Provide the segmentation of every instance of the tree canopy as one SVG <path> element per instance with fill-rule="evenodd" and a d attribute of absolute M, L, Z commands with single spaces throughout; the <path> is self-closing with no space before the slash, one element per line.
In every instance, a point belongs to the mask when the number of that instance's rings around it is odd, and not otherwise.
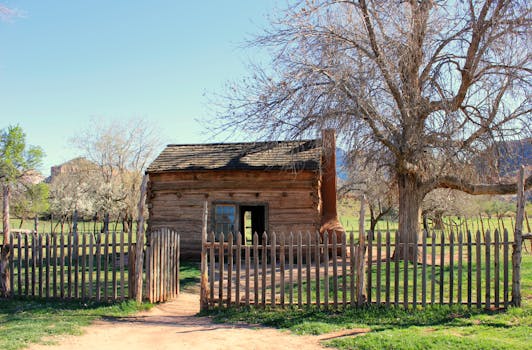
<path fill-rule="evenodd" d="M 356 0 L 310 0 L 293 2 L 272 21 L 271 27 L 251 42 L 272 52 L 272 62 L 266 69 L 255 64 L 252 76 L 230 86 L 225 100 L 227 108 L 218 127 L 244 130 L 261 135 L 299 137 L 311 134 L 324 127 L 335 127 L 344 143 L 364 150 L 380 166 L 388 167 L 396 179 L 399 191 L 399 231 L 414 240 L 418 229 L 420 204 L 426 194 L 436 188 L 454 188 L 474 194 L 489 193 L 508 193 L 516 190 L 516 186 L 475 186 L 474 181 L 499 182 L 498 177 L 476 172 L 475 163 L 493 144 L 502 140 L 530 137 L 532 124 L 530 95 L 532 66 L 528 44 L 531 39 L 531 10 L 527 1 L 511 0 L 457 1 L 416 0 L 412 1 Z"/>

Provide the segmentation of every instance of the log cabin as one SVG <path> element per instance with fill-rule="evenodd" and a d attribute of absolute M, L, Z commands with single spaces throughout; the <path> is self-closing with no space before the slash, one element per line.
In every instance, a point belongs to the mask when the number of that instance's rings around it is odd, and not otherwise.
<path fill-rule="evenodd" d="M 274 232 L 278 235 L 301 232 L 312 232 L 328 230 L 344 231 L 337 219 L 336 206 L 335 130 L 323 130 L 322 139 L 242 143 L 189 144 L 169 144 L 145 171 L 149 176 L 147 202 L 149 212 L 148 232 L 165 227 L 176 229 L 181 234 L 181 258 L 186 259 L 200 259 L 204 204 L 206 201 L 208 208 L 207 228 L 216 235 L 241 232 L 243 236 L 243 244 L 251 244 L 252 233 Z"/>

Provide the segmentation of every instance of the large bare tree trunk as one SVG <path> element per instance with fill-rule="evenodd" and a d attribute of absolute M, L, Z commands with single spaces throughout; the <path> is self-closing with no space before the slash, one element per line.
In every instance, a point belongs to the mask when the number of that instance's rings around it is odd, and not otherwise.
<path fill-rule="evenodd" d="M 399 198 L 399 233 L 400 243 L 411 243 L 412 245 L 408 246 L 407 257 L 408 260 L 413 261 L 414 257 L 414 250 L 418 248 L 412 243 L 417 243 L 420 230 L 419 228 L 421 211 L 421 206 L 423 198 L 423 191 L 419 182 L 413 174 L 401 174 L 398 176 Z M 401 259 L 404 257 L 404 246 L 400 246 L 399 251 L 395 250 L 394 254 L 398 254 Z"/>
<path fill-rule="evenodd" d="M 10 239 L 10 227 L 9 223 L 10 219 L 9 212 L 10 189 L 8 184 L 3 184 L 3 230 L 4 236 L 2 252 L 0 256 L 0 297 L 8 297 L 10 294 L 10 279 L 9 260 L 11 252 L 9 247 Z"/>

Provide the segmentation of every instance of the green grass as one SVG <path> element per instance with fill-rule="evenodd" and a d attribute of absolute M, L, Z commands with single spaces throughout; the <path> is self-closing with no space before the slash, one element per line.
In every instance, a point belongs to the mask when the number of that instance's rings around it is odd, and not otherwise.
<path fill-rule="evenodd" d="M 47 300 L 39 299 L 16 299 L 10 300 L 0 299 L 0 350 L 14 350 L 21 349 L 32 343 L 50 344 L 54 342 L 54 336 L 67 334 L 72 335 L 82 334 L 82 328 L 90 324 L 97 319 L 127 316 L 138 311 L 149 309 L 153 305 L 145 303 L 138 306 L 134 301 L 128 301 L 110 304 L 92 302 Z M 191 262 L 182 262 L 180 266 L 180 284 L 181 290 L 192 290 L 197 289 L 200 277 L 199 263 Z"/>
<path fill-rule="evenodd" d="M 40 343 L 47 344 L 55 342 L 53 336 L 68 334 L 82 334 L 82 327 L 88 325 L 97 319 L 126 316 L 141 310 L 149 309 L 152 305 L 146 304 L 137 305 L 133 300 L 114 304 L 85 303 L 80 301 L 52 301 L 20 299 L 0 300 L 0 349 L 7 350 L 21 349 L 32 343 Z"/>
<path fill-rule="evenodd" d="M 327 346 L 342 349 L 440 349 L 444 348 L 461 349 L 528 349 L 532 340 L 532 268 L 532 255 L 524 254 L 522 266 L 522 285 L 523 307 L 510 309 L 504 312 L 469 309 L 463 306 L 430 306 L 424 309 L 419 308 L 413 309 L 393 308 L 389 309 L 373 306 L 362 308 L 350 308 L 340 312 L 319 310 L 314 308 L 300 310 L 294 309 L 268 309 L 264 310 L 250 308 L 217 310 L 206 312 L 211 314 L 216 322 L 224 322 L 235 323 L 242 322 L 265 325 L 290 330 L 297 334 L 322 334 L 342 330 L 365 328 L 371 330 L 365 335 L 340 337 L 323 342 Z"/>

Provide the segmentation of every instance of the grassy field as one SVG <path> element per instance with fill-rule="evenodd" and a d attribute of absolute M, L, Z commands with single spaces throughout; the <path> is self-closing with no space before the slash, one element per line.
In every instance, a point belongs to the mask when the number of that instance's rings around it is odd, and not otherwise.
<path fill-rule="evenodd" d="M 53 336 L 68 334 L 81 334 L 83 328 L 98 319 L 110 317 L 120 317 L 151 308 L 151 304 L 146 303 L 138 305 L 133 301 L 128 301 L 113 303 L 104 303 L 73 301 L 62 301 L 31 299 L 15 299 L 11 300 L 0 300 L 0 350 L 14 350 L 21 349 L 32 343 L 54 343 Z M 180 267 L 180 290 L 197 291 L 200 279 L 199 263 L 183 262 Z"/>
<path fill-rule="evenodd" d="M 31 343 L 37 343 L 50 344 L 54 343 L 53 336 L 68 334 L 82 334 L 82 327 L 88 325 L 97 319 L 108 317 L 119 317 L 128 315 L 141 310 L 149 309 L 152 305 L 148 304 L 137 305 L 134 301 L 129 301 L 113 304 L 86 303 L 78 301 L 49 301 L 17 299 L 13 300 L 0 300 L 0 349 L 7 350 L 13 350 L 22 349 Z"/>
<path fill-rule="evenodd" d="M 340 349 L 440 349 L 444 348 L 461 349 L 529 349 L 532 336 L 530 329 L 532 325 L 532 255 L 524 254 L 522 268 L 522 281 L 523 307 L 510 309 L 504 312 L 469 309 L 459 306 L 438 306 L 405 310 L 401 308 L 386 309 L 375 306 L 357 309 L 349 309 L 343 312 L 326 311 L 313 309 L 297 310 L 293 309 L 279 310 L 231 309 L 211 312 L 216 322 L 243 322 L 259 324 L 290 330 L 297 334 L 321 334 L 345 330 L 366 329 L 370 331 L 357 336 L 339 337 L 325 341 L 325 345 Z"/>

